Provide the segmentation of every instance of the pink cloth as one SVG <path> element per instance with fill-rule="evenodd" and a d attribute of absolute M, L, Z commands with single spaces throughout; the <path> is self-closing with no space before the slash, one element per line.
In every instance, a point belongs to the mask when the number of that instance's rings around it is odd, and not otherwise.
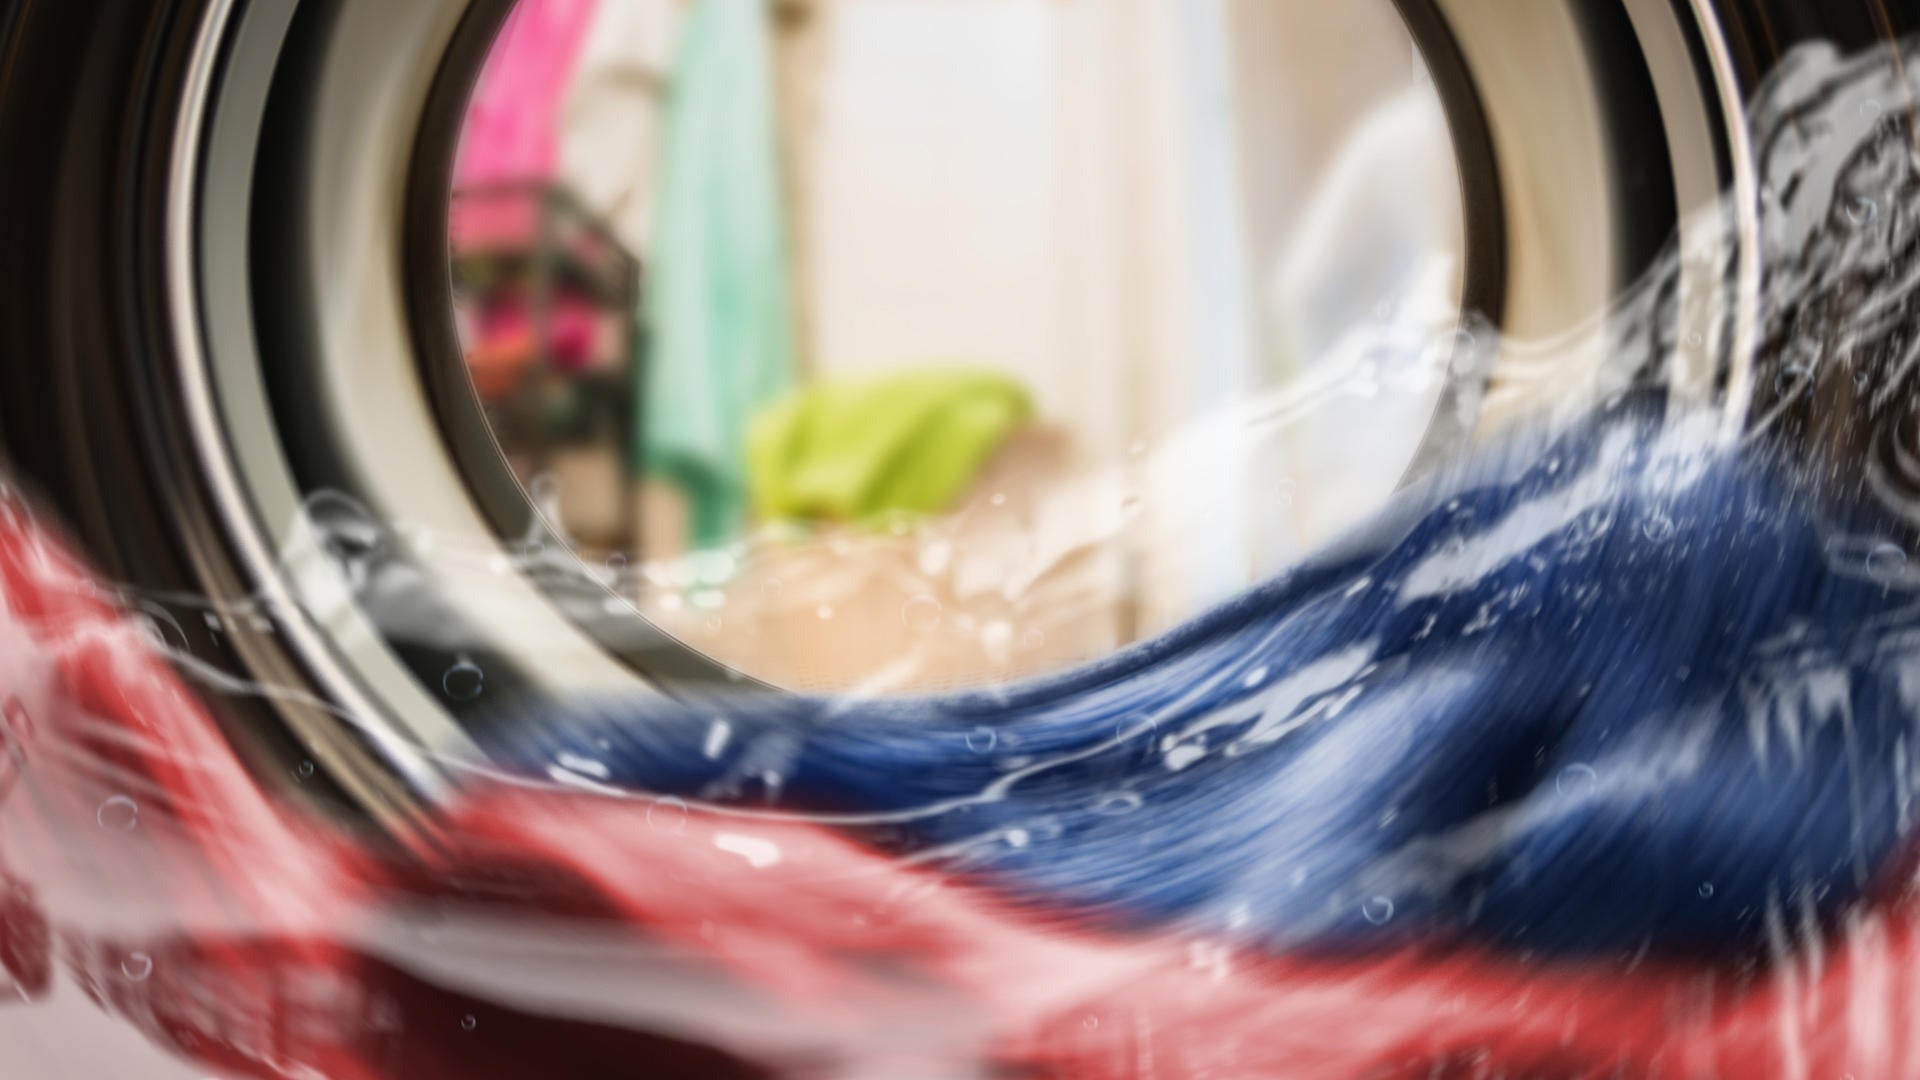
<path fill-rule="evenodd" d="M 468 108 L 454 172 L 456 188 L 497 182 L 551 179 L 558 164 L 558 115 L 600 0 L 519 0 L 491 51 Z"/>

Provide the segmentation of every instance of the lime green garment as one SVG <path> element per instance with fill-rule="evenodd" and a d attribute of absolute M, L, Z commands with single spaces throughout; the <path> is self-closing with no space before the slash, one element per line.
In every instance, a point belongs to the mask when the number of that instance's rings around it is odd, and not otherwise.
<path fill-rule="evenodd" d="M 689 500 L 693 546 L 715 546 L 736 536 L 744 523 L 747 497 L 744 455 L 747 422 L 755 411 L 785 393 L 792 384 L 795 347 L 772 80 L 769 0 L 698 0 L 689 14 L 678 49 L 668 105 L 656 224 L 645 300 L 651 339 L 640 406 L 640 466 L 677 483 Z"/>
<path fill-rule="evenodd" d="M 898 514 L 927 514 L 945 509 L 965 490 L 989 456 L 1033 413 L 1030 396 L 1018 382 L 996 372 L 937 368 L 825 383 L 801 391 L 756 415 L 750 429 L 748 455 L 754 510 L 764 519 L 823 519 L 859 521 Z"/>

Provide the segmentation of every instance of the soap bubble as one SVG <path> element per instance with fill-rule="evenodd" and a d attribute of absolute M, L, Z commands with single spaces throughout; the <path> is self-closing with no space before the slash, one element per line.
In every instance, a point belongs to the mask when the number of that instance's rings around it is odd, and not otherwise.
<path fill-rule="evenodd" d="M 937 599 L 929 595 L 920 595 L 908 600 L 902 610 L 902 620 L 908 628 L 919 633 L 928 632 L 939 627 L 943 617 L 943 607 Z"/>
<path fill-rule="evenodd" d="M 647 821 L 652 828 L 663 832 L 678 833 L 685 829 L 689 815 L 688 805 L 682 800 L 673 796 L 657 800 L 650 805 L 647 812 Z"/>
<path fill-rule="evenodd" d="M 105 830 L 120 832 L 130 832 L 137 828 L 139 816 L 139 807 L 134 800 L 123 795 L 118 795 L 107 799 L 98 808 L 96 816 L 98 824 Z"/>
<path fill-rule="evenodd" d="M 443 677 L 443 690 L 450 699 L 459 702 L 467 702 L 478 698 L 484 691 L 484 672 L 470 660 L 462 659 L 447 671 Z"/>
<path fill-rule="evenodd" d="M 153 961 L 149 955 L 143 952 L 134 952 L 127 956 L 121 963 L 121 969 L 123 973 L 129 980 L 137 982 L 146 980 L 151 974 L 153 970 Z"/>
<path fill-rule="evenodd" d="M 1866 556 L 1866 568 L 1871 576 L 1880 580 L 1890 580 L 1900 577 L 1906 569 L 1908 561 L 1907 553 L 1900 547 L 1892 543 L 1882 543 L 1875 546 Z"/>
<path fill-rule="evenodd" d="M 1582 797 L 1592 793 L 1597 785 L 1597 773 L 1591 766 L 1583 763 L 1578 763 L 1567 766 L 1560 772 L 1555 781 L 1556 790 L 1563 795 L 1571 797 Z"/>

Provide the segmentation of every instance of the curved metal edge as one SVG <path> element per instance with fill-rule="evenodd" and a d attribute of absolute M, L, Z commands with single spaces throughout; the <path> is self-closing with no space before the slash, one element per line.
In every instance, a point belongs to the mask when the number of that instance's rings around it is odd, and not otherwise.
<path fill-rule="evenodd" d="M 189 63 L 170 156 L 165 227 L 166 295 L 184 405 L 204 480 L 212 492 L 230 544 L 279 628 L 337 707 L 361 719 L 379 716 L 376 705 L 342 666 L 285 585 L 276 557 L 262 542 L 261 524 L 247 508 L 253 504 L 232 465 L 232 454 L 209 375 L 206 329 L 196 285 L 200 280 L 203 141 L 207 134 L 212 96 L 221 67 L 223 47 L 240 7 L 236 0 L 214 0 L 201 17 Z M 416 743 L 402 738 L 385 724 L 360 723 L 356 729 L 377 743 L 383 756 L 415 792 L 430 799 L 446 794 L 448 777 Z M 385 810 L 390 825 L 396 815 L 390 793 L 371 790 L 362 770 L 339 769 L 341 779 L 364 802 Z M 250 11 L 263 12 L 271 5 L 255 4 Z"/>
<path fill-rule="evenodd" d="M 1491 125 L 1462 50 L 1436 0 L 1392 0 L 1421 55 L 1440 100 L 1454 150 L 1463 206 L 1465 264 L 1460 305 L 1463 322 L 1483 319 L 1494 327 L 1503 323 L 1508 293 L 1508 238 L 1504 210 L 1505 195 Z M 1424 436 L 1401 483 L 1411 483 L 1471 445 L 1475 418 L 1464 406 L 1477 400 L 1492 372 L 1461 371 L 1449 358 L 1447 378 Z M 1463 388 L 1462 383 L 1476 378 L 1482 385 Z"/>
<path fill-rule="evenodd" d="M 1726 342 L 1728 375 L 1721 432 L 1722 438 L 1732 442 L 1746 429 L 1753 396 L 1753 360 L 1758 347 L 1758 326 L 1762 275 L 1758 168 L 1746 120 L 1744 101 L 1730 41 L 1710 0 L 1687 0 L 1702 36 L 1711 78 L 1729 141 L 1733 189 L 1731 194 L 1738 238 L 1734 276 L 1735 319 L 1731 338 Z"/>
<path fill-rule="evenodd" d="M 480 404 L 452 323 L 453 299 L 448 265 L 450 200 L 457 143 L 474 86 L 515 0 L 475 0 L 463 20 L 436 76 L 416 138 L 406 184 L 403 250 L 406 296 L 416 364 L 443 443 L 483 516 L 500 537 L 524 536 L 539 529 L 551 544 L 561 544 L 558 531 L 541 517 L 535 501 L 514 474 Z M 775 689 L 683 643 L 634 610 L 596 618 L 580 628 L 601 648 L 649 684 L 672 697 L 697 697 L 718 687 L 731 694 Z M 588 580 L 584 571 L 567 587 L 575 591 Z M 593 590 L 605 598 L 618 598 L 615 592 L 596 585 Z M 559 599 L 560 585 L 545 589 L 551 598 Z"/>

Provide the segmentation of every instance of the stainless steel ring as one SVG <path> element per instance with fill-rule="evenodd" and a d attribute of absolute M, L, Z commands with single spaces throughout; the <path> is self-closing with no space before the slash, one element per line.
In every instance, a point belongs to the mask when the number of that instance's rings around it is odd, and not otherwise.
<path fill-rule="evenodd" d="M 485 766 L 450 705 L 401 654 L 388 624 L 354 600 L 331 564 L 301 555 L 302 507 L 320 487 L 289 458 L 298 436 L 278 428 L 270 373 L 295 364 L 312 374 L 305 422 L 323 428 L 342 453 L 340 473 L 375 518 L 423 529 L 460 559 L 420 561 L 425 587 L 475 639 L 471 649 L 504 658 L 536 688 L 657 687 L 649 672 L 619 660 L 530 580 L 497 570 L 506 551 L 440 437 L 409 324 L 404 243 L 409 173 L 443 57 L 473 14 L 471 4 L 340 0 L 323 19 L 297 0 L 217 0 L 202 19 L 172 150 L 167 204 L 168 290 L 179 381 L 199 462 L 243 568 L 276 614 L 283 645 L 299 657 L 329 709 L 289 710 L 299 735 L 323 762 L 349 778 L 363 774 L 356 742 L 338 733 L 346 716 L 404 782 L 352 784 L 361 800 L 402 814 L 412 799 L 433 800 L 454 771 Z M 1505 346 L 1491 377 L 1542 341 L 1598 364 L 1604 339 L 1594 324 L 1639 269 L 1618 235 L 1637 195 L 1615 181 L 1617 143 L 1600 67 L 1577 1 L 1436 0 L 1483 108 L 1498 167 L 1507 275 L 1500 306 Z M 1670 166 L 1665 197 L 1683 213 L 1731 194 L 1736 207 L 1754 203 L 1729 42 L 1706 1 L 1629 0 L 1625 8 L 1663 120 L 1654 137 Z M 283 253 L 308 290 L 309 346 L 301 355 L 267 355 L 256 283 L 268 258 L 253 227 L 264 184 L 299 185 L 299 251 Z M 1736 277 L 1690 276 L 1681 288 L 1705 300 L 1688 308 L 1732 313 L 1731 355 L 1748 355 L 1759 262 L 1749 216 L 1734 234 Z M 297 132 L 267 130 L 270 105 L 297 98 L 308 122 Z M 294 171 L 264 149 L 269 136 L 298 144 Z M 1682 219 L 1681 230 L 1708 228 L 1703 219 Z"/>

